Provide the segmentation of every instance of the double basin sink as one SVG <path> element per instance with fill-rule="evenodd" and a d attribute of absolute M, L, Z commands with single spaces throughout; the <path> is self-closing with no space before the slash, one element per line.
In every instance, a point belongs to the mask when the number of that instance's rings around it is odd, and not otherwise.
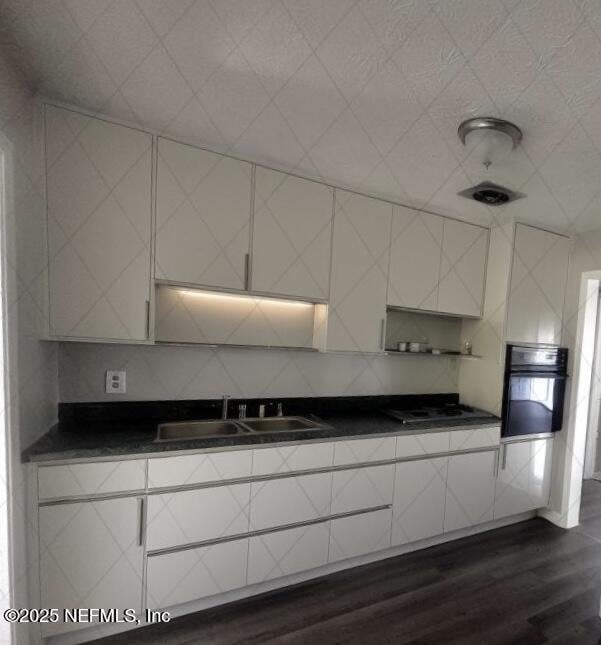
<path fill-rule="evenodd" d="M 285 417 L 271 417 L 234 420 L 210 420 L 177 422 L 161 424 L 158 426 L 156 442 L 176 441 L 190 439 L 208 438 L 257 433 L 273 433 L 299 431 L 312 431 L 326 429 L 327 425 L 305 417 L 295 416 L 287 416 Z"/>

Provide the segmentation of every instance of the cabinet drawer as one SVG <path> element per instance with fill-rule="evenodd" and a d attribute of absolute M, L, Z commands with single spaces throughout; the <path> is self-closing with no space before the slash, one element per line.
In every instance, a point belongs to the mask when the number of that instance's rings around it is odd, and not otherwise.
<path fill-rule="evenodd" d="M 187 455 L 183 456 L 149 459 L 148 470 L 148 488 L 156 488 L 204 483 L 247 477 L 251 474 L 252 450 L 240 450 L 242 451 L 221 452 Z"/>
<path fill-rule="evenodd" d="M 333 443 L 326 442 L 317 444 L 284 446 L 272 448 L 254 449 L 253 456 L 252 474 L 257 476 L 296 471 L 330 467 L 333 461 L 334 447 Z"/>
<path fill-rule="evenodd" d="M 337 519 L 331 521 L 329 560 L 331 562 L 337 561 L 370 553 L 390 547 L 391 523 L 391 509 L 381 510 Z"/>
<path fill-rule="evenodd" d="M 252 483 L 251 495 L 250 530 L 258 530 L 316 519 L 329 515 L 330 509 L 332 472 L 328 472 L 256 482 Z"/>
<path fill-rule="evenodd" d="M 146 586 L 147 592 L 147 604 L 149 608 L 164 608 L 242 587 L 246 584 L 246 570 L 248 546 L 248 538 L 192 549 L 148 557 Z"/>
<path fill-rule="evenodd" d="M 331 513 L 335 514 L 391 504 L 393 497 L 394 473 L 394 464 L 337 471 L 333 473 Z"/>
<path fill-rule="evenodd" d="M 76 496 L 83 496 L 140 490 L 145 488 L 146 472 L 146 460 L 135 460 L 113 461 L 54 466 L 42 466 L 38 468 L 38 495 L 40 500 Z"/>
<path fill-rule="evenodd" d="M 148 496 L 147 531 L 147 550 L 154 550 L 210 540 L 232 535 L 242 534 L 248 531 L 248 512 L 250 489 L 250 484 L 238 484 L 232 485 Z"/>
<path fill-rule="evenodd" d="M 427 433 L 411 435 L 397 436 L 396 453 L 396 457 L 407 457 L 424 455 L 449 451 L 450 439 L 450 432 L 437 432 L 435 433 Z"/>
<path fill-rule="evenodd" d="M 393 459 L 395 454 L 395 437 L 384 437 L 380 438 L 375 438 L 336 442 L 335 446 L 334 461 L 334 465 L 345 465 L 350 464 L 363 463 Z"/>
<path fill-rule="evenodd" d="M 488 427 L 482 428 L 480 427 L 463 430 L 455 430 L 450 433 L 450 450 L 468 450 L 493 446 L 498 446 L 500 442 L 500 426 Z"/>
<path fill-rule="evenodd" d="M 249 547 L 248 577 L 247 584 L 254 584 L 318 567 L 326 564 L 328 559 L 329 531 L 329 525 L 328 520 L 320 523 L 264 534 L 250 538 Z"/>

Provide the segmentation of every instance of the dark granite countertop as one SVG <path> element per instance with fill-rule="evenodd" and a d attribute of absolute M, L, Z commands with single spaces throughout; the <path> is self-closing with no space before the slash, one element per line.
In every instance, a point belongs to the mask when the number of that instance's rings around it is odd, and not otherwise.
<path fill-rule="evenodd" d="M 415 397 L 339 397 L 312 399 L 280 399 L 275 402 L 283 402 L 285 414 L 315 416 L 330 427 L 318 430 L 285 432 L 264 434 L 254 433 L 179 441 L 155 442 L 157 424 L 164 421 L 217 418 L 220 401 L 200 402 L 173 402 L 125 404 L 60 404 L 68 406 L 59 411 L 59 422 L 23 453 L 23 460 L 34 462 L 140 455 L 178 451 L 193 451 L 229 447 L 321 440 L 392 433 L 415 434 L 449 428 L 458 429 L 475 425 L 497 425 L 501 421 L 496 417 L 481 419 L 458 419 L 407 426 L 387 416 L 380 410 L 393 406 L 411 407 L 416 405 Z M 246 402 L 249 407 L 249 417 L 254 415 L 254 409 L 261 401 L 254 399 Z M 456 397 L 456 395 L 435 395 L 441 397 Z"/>

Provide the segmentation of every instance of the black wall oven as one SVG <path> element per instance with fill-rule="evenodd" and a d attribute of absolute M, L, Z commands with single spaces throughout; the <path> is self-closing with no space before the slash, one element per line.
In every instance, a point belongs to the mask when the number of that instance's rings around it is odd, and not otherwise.
<path fill-rule="evenodd" d="M 503 437 L 541 433 L 551 433 L 561 430 L 562 423 L 567 372 L 567 348 L 550 348 L 507 345 L 505 368 L 501 433 Z"/>

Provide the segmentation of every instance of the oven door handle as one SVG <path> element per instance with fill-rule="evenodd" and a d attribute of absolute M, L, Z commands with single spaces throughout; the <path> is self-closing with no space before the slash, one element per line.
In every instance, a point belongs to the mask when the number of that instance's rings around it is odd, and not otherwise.
<path fill-rule="evenodd" d="M 512 377 L 521 377 L 542 378 L 546 378 L 560 380 L 564 380 L 568 378 L 568 375 L 561 375 L 553 373 L 545 372 L 509 372 L 510 379 Z"/>

